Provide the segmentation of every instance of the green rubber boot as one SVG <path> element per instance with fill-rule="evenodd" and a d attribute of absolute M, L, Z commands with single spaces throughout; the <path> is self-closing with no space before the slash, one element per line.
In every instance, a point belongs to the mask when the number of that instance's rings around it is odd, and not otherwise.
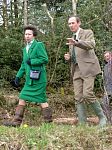
<path fill-rule="evenodd" d="M 96 102 L 90 104 L 94 111 L 98 117 L 99 119 L 99 127 L 103 127 L 106 126 L 107 122 L 107 119 L 103 112 L 103 110 L 99 102 L 98 101 L 94 101 Z"/>
<path fill-rule="evenodd" d="M 77 112 L 78 116 L 79 124 L 85 124 L 87 122 L 87 118 L 86 114 L 85 105 L 84 103 L 80 103 L 78 104 L 77 105 Z"/>

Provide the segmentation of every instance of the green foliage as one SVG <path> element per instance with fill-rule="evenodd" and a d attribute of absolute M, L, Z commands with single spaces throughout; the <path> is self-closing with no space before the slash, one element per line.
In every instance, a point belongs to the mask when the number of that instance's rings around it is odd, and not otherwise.
<path fill-rule="evenodd" d="M 1 82 L 0 86 L 3 86 L 4 85 L 3 82 L 9 81 L 15 76 L 16 72 L 19 68 L 21 63 L 21 56 L 22 52 L 21 50 L 23 41 L 22 43 L 21 39 L 22 41 L 21 35 L 22 35 L 20 31 L 17 29 L 10 29 L 7 31 L 6 31 L 1 28 L 0 29 L 0 40 L 1 38 L 0 49 L 1 53 L 0 58 L 0 68 L 1 66 L 0 78 Z"/>
<path fill-rule="evenodd" d="M 46 1 L 42 1 L 38 0 L 38 1 L 33 0 L 28 2 L 29 7 L 28 8 L 28 23 L 32 24 L 37 26 L 39 30 L 38 35 L 38 39 L 44 42 L 46 46 L 47 51 L 49 58 L 49 62 L 47 66 L 48 80 L 49 84 L 52 85 L 61 86 L 65 84 L 70 81 L 70 74 L 69 65 L 64 60 L 64 53 L 68 51 L 68 47 L 65 46 L 66 38 L 71 36 L 71 33 L 68 28 L 67 24 L 67 20 L 68 16 L 72 13 L 72 2 L 69 0 L 47 1 L 47 6 L 50 14 L 53 18 L 53 28 L 51 25 L 51 20 L 45 10 L 42 6 Z M 112 16 L 111 1 L 105 0 L 106 1 L 100 0 L 101 1 L 91 0 L 93 1 L 88 0 L 82 1 L 84 0 L 79 0 L 77 4 L 77 13 L 80 17 L 82 21 L 82 28 L 90 28 L 94 31 L 96 43 L 96 47 L 95 51 L 99 59 L 102 70 L 103 68 L 103 52 L 106 50 L 111 50 L 112 44 L 111 40 L 112 34 L 112 22 L 111 20 Z M 0 78 L 2 86 L 4 86 L 5 82 L 10 80 L 16 73 L 20 66 L 21 62 L 21 49 L 23 45 L 23 41 L 22 32 L 21 26 L 17 26 L 15 29 L 11 24 L 6 32 L 1 25 L 0 30 L 0 37 L 1 41 L 0 46 L 1 53 L 0 60 L 0 68 L 1 66 Z M 100 80 L 98 76 L 95 84 L 96 90 L 99 89 Z M 18 18 L 18 22 L 21 22 L 22 18 Z M 20 6 L 19 10 L 22 11 Z M 21 17 L 21 12 L 20 15 Z"/>

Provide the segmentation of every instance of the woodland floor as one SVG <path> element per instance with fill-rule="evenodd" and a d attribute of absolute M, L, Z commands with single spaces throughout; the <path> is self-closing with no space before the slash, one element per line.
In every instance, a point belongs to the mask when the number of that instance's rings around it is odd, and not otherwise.
<path fill-rule="evenodd" d="M 20 128 L 10 128 L 3 126 L 2 126 L 4 121 L 9 119 L 9 120 L 13 119 L 15 108 L 18 102 L 18 96 L 19 92 L 16 90 L 1 90 L 0 93 L 0 146 L 0 150 L 112 150 L 112 128 L 110 125 L 103 129 L 99 129 L 97 125 L 98 123 L 98 119 L 95 115 L 93 111 L 87 105 L 88 124 L 84 126 L 77 125 L 78 121 L 76 111 L 73 92 L 70 88 L 67 91 L 62 88 L 58 91 L 47 92 L 48 100 L 49 103 L 52 108 L 53 112 L 53 123 L 49 124 L 45 124 L 43 118 L 41 114 L 41 109 L 39 105 L 34 103 L 27 103 L 27 104 L 24 117 L 23 122 Z"/>
<path fill-rule="evenodd" d="M 65 90 L 61 88 L 60 91 L 52 93 L 52 95 L 49 91 L 47 94 L 49 103 L 52 108 L 53 112 L 53 120 L 55 123 L 62 124 L 60 123 L 67 124 L 77 124 L 78 122 L 75 106 L 74 97 L 73 93 L 70 90 L 69 92 L 63 91 Z M 4 121 L 5 120 L 10 120 L 13 118 L 15 110 L 15 108 L 18 102 L 18 96 L 19 92 L 15 90 L 11 91 L 5 91 L 5 90 L 1 92 L 0 97 L 0 106 L 1 104 L 0 111 L 0 123 L 1 125 Z M 31 126 L 37 125 L 41 123 L 43 120 L 41 113 L 41 110 L 40 105 L 39 105 L 35 103 L 27 103 L 27 104 L 23 121 L 23 124 L 27 124 Z M 98 124 L 98 119 L 88 106 L 87 108 L 88 118 L 88 123 L 97 124 Z"/>

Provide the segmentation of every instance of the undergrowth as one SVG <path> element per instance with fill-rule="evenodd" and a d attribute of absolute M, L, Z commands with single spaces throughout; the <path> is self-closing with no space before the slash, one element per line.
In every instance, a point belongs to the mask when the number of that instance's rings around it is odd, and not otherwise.
<path fill-rule="evenodd" d="M 10 128 L 1 126 L 0 129 L 0 150 L 112 150 L 112 142 L 111 144 L 112 136 L 112 127 L 109 127 L 105 129 L 100 129 L 97 127 L 80 126 L 66 125 L 58 125 L 53 123 L 49 124 L 44 124 L 44 123 L 39 126 L 35 127 L 31 127 L 23 125 L 19 128 Z"/>
<path fill-rule="evenodd" d="M 96 126 L 89 126 L 85 125 L 85 126 L 74 125 L 58 124 L 55 122 L 48 124 L 44 124 L 43 122 L 43 118 L 42 118 L 40 106 L 37 104 L 32 103 L 28 103 L 26 107 L 25 114 L 21 127 L 17 128 L 9 127 L 5 127 L 2 125 L 4 120 L 3 116 L 5 112 L 11 118 L 13 118 L 15 108 L 17 104 L 18 100 L 18 92 L 14 91 L 10 92 L 6 91 L 8 92 L 1 91 L 0 96 L 1 103 L 0 112 L 0 150 L 112 150 L 112 127 L 108 125 L 105 129 L 100 129 Z M 52 93 L 54 94 L 47 93 L 49 103 L 53 110 L 53 118 L 64 117 L 73 117 L 76 115 L 75 112 L 75 105 L 74 98 L 73 94 L 65 93 L 64 94 L 63 89 L 61 89 L 62 93 L 58 91 L 57 93 Z"/>

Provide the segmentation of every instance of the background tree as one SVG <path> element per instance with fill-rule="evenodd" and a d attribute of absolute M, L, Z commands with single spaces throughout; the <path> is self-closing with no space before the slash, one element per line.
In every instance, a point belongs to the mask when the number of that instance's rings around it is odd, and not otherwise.
<path fill-rule="evenodd" d="M 15 21 L 15 27 L 17 27 L 18 23 L 18 1 L 16 0 L 14 0 L 14 9 Z"/>
<path fill-rule="evenodd" d="M 72 0 L 72 2 L 73 14 L 76 15 L 77 13 L 77 4 L 78 0 Z"/>
<path fill-rule="evenodd" d="M 8 20 L 7 7 L 7 0 L 3 0 L 2 4 L 3 12 L 3 25 L 6 30 L 7 30 L 8 26 Z"/>
<path fill-rule="evenodd" d="M 23 2 L 24 6 L 23 4 L 24 8 L 24 25 L 25 27 L 28 23 L 28 0 L 24 0 Z"/>
<path fill-rule="evenodd" d="M 0 65 L 1 69 L 0 76 L 0 82 L 2 87 L 7 85 L 6 82 L 9 84 L 9 82 L 16 73 L 20 65 L 21 61 L 21 49 L 24 45 L 23 36 L 23 26 L 27 24 L 31 24 L 37 26 L 38 30 L 38 40 L 44 41 L 49 57 L 49 64 L 47 65 L 48 79 L 49 84 L 55 87 L 64 86 L 69 82 L 70 75 L 69 70 L 69 65 L 65 63 L 63 55 L 67 50 L 68 52 L 68 47 L 65 45 L 67 37 L 72 36 L 68 28 L 67 23 L 68 17 L 73 11 L 79 15 L 82 21 L 82 28 L 90 28 L 95 32 L 96 47 L 95 51 L 99 59 L 102 68 L 103 70 L 103 54 L 104 50 L 111 50 L 112 44 L 111 40 L 112 38 L 112 5 L 111 0 L 84 0 L 86 1 L 80 0 L 27 0 L 29 1 L 23 0 L 13 0 L 5 6 L 5 15 L 6 21 L 3 16 L 3 3 L 0 3 L 0 16 L 1 14 L 0 23 L 0 40 L 1 38 L 0 49 L 1 53 L 0 58 Z M 97 88 L 101 87 L 99 84 L 102 77 L 98 77 L 95 85 Z M 7 26 L 7 30 L 3 30 L 5 26 Z M 77 11 L 75 11 L 77 7 Z M 6 1 L 5 2 L 6 5 Z"/>

